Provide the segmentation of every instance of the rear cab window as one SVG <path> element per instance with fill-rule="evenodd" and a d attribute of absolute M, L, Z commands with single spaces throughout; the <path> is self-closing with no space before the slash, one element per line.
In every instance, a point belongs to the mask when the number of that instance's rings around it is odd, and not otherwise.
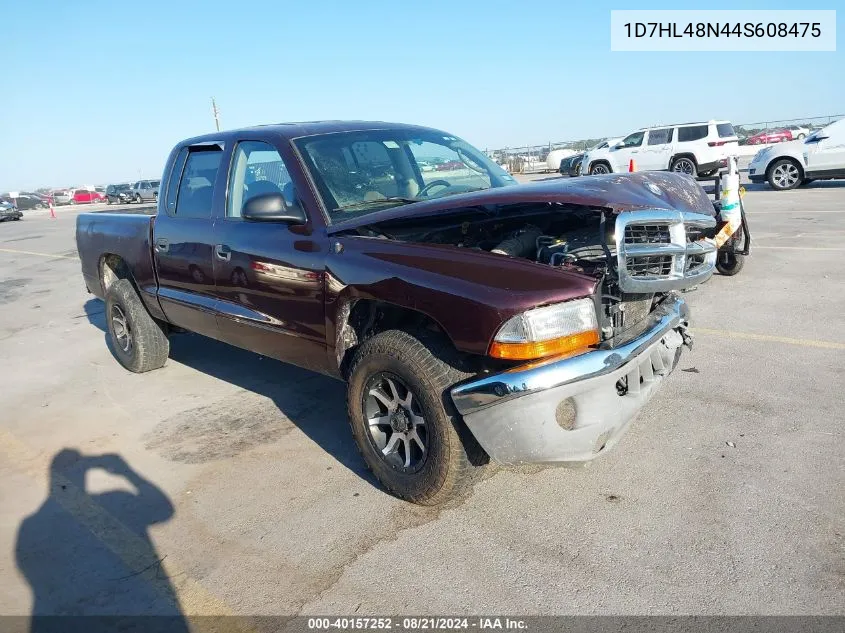
<path fill-rule="evenodd" d="M 213 190 L 223 153 L 222 146 L 215 144 L 180 148 L 169 176 L 165 198 L 165 207 L 167 214 L 179 218 L 210 219 L 212 215 Z"/>

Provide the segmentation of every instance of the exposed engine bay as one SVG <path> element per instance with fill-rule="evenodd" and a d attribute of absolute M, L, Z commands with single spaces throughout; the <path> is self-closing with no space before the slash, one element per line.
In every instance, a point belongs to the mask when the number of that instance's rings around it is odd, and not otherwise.
<path fill-rule="evenodd" d="M 426 218 L 411 218 L 384 222 L 358 229 L 359 234 L 410 242 L 450 245 L 461 248 L 476 249 L 508 257 L 515 257 L 593 277 L 599 281 L 600 294 L 597 298 L 597 314 L 604 346 L 616 346 L 639 336 L 649 325 L 648 315 L 665 297 L 667 293 L 627 293 L 620 290 L 616 251 L 615 217 L 610 210 L 555 203 L 523 205 L 490 211 L 476 208 Z M 666 265 L 660 256 L 640 258 L 638 272 L 645 276 L 663 274 Z M 632 234 L 636 240 L 653 240 L 653 234 Z M 659 240 L 661 230 L 668 233 L 668 228 L 650 227 Z M 630 236 L 627 228 L 625 238 Z"/>

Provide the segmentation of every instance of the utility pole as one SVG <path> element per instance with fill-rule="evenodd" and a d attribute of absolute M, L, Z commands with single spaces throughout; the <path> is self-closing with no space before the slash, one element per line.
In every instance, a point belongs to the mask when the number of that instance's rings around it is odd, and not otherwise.
<path fill-rule="evenodd" d="M 218 132 L 220 131 L 219 116 L 219 110 L 216 105 L 214 97 L 211 98 L 212 104 L 212 112 L 214 117 L 216 128 Z"/>

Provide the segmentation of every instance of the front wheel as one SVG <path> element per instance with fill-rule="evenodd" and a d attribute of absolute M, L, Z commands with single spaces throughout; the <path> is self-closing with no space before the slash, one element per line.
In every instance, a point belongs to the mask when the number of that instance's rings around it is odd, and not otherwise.
<path fill-rule="evenodd" d="M 610 169 L 606 164 L 602 163 L 598 163 L 590 167 L 589 173 L 592 175 L 601 175 L 610 173 Z"/>
<path fill-rule="evenodd" d="M 453 384 L 469 375 L 456 368 L 454 362 L 449 362 L 450 351 L 446 343 L 438 339 L 423 342 L 420 337 L 397 329 L 380 333 L 361 344 L 350 366 L 347 399 L 348 414 L 353 436 L 365 462 L 385 488 L 397 497 L 419 504 L 434 505 L 442 502 L 460 490 L 468 483 L 472 464 L 481 456 L 475 440 L 469 434 L 455 410 L 448 391 Z"/>
<path fill-rule="evenodd" d="M 720 252 L 717 254 L 716 267 L 719 273 L 726 276 L 732 276 L 738 274 L 744 266 L 745 256 L 743 255 L 728 251 Z"/>
<path fill-rule="evenodd" d="M 105 312 L 110 342 L 110 347 L 116 359 L 127 369 L 135 373 L 141 373 L 162 367 L 169 356 L 169 341 L 163 328 L 147 311 L 131 282 L 127 279 L 121 279 L 114 282 L 107 291 Z"/>
<path fill-rule="evenodd" d="M 144 201 L 143 200 L 140 194 L 137 194 L 135 200 L 138 204 L 140 204 Z"/>
<path fill-rule="evenodd" d="M 796 161 L 789 159 L 778 159 L 771 167 L 768 172 L 768 180 L 771 187 L 776 190 L 789 190 L 798 187 L 802 180 L 802 173 Z"/>
<path fill-rule="evenodd" d="M 681 173 L 695 177 L 697 174 L 697 167 L 695 161 L 687 157 L 681 157 L 674 160 L 670 169 L 674 172 Z"/>

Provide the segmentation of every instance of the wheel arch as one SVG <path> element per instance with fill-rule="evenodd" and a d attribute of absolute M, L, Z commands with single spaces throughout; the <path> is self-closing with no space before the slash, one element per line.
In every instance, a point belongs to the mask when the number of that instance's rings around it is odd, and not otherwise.
<path fill-rule="evenodd" d="M 103 297 L 105 297 L 111 285 L 120 279 L 129 279 L 137 293 L 139 290 L 137 283 L 127 262 L 119 255 L 112 253 L 105 253 L 100 258 L 98 265 L 98 269 Z"/>
<path fill-rule="evenodd" d="M 350 297 L 342 301 L 337 312 L 335 334 L 335 363 L 340 374 L 345 377 L 354 352 L 361 343 L 381 332 L 393 329 L 399 329 L 408 331 L 427 330 L 440 335 L 457 353 L 458 350 L 448 332 L 434 317 L 417 309 L 373 298 Z"/>
<path fill-rule="evenodd" d="M 681 153 L 674 154 L 670 160 L 670 169 L 678 159 L 683 158 L 688 158 L 698 167 L 699 164 L 694 154 L 690 152 L 679 152 Z"/>

